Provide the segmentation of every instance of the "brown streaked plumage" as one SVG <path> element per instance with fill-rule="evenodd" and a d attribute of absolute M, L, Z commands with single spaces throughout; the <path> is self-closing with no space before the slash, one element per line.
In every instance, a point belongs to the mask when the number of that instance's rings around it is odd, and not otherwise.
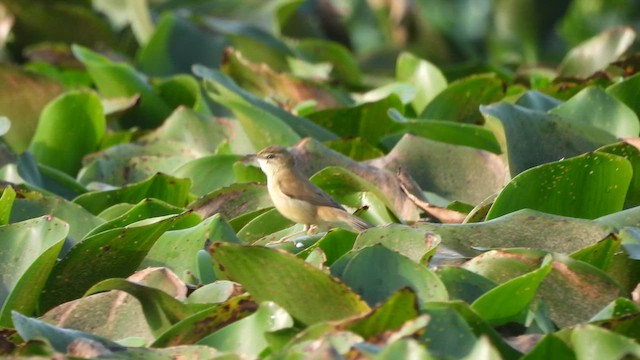
<path fill-rule="evenodd" d="M 307 231 L 311 225 L 316 225 L 336 223 L 343 223 L 358 232 L 373 226 L 349 213 L 334 199 L 308 180 L 297 168 L 293 157 L 285 148 L 278 146 L 270 146 L 257 153 L 256 157 L 262 170 L 267 176 L 267 185 L 270 196 L 277 210 L 285 217 L 297 223 L 303 224 Z"/>

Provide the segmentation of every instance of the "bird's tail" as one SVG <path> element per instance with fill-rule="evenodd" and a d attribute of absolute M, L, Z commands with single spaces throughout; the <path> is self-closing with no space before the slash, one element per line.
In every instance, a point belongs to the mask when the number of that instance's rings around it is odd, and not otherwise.
<path fill-rule="evenodd" d="M 347 216 L 344 220 L 350 227 L 359 232 L 370 228 L 375 227 L 374 226 L 366 222 L 360 218 L 354 215 L 347 213 L 346 212 Z"/>

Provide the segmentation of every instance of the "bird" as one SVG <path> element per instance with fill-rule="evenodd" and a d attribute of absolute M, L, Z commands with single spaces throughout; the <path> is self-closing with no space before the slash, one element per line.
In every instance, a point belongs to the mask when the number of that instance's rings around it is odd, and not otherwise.
<path fill-rule="evenodd" d="M 286 218 L 296 223 L 304 225 L 303 231 L 308 232 L 312 226 L 344 224 L 358 232 L 374 227 L 356 216 L 348 212 L 333 198 L 309 180 L 297 167 L 295 159 L 291 153 L 282 146 L 272 145 L 261 150 L 255 156 L 260 167 L 267 177 L 267 189 L 275 208 Z"/>

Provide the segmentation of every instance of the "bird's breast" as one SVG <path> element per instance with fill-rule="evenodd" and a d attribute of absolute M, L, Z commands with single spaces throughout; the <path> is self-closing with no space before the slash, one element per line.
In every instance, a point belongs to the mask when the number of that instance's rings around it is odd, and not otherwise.
<path fill-rule="evenodd" d="M 273 186 L 270 182 L 268 185 L 268 190 L 273 203 L 277 210 L 285 217 L 297 223 L 304 224 L 316 224 L 317 220 L 317 207 L 305 201 L 293 198 L 283 193 L 277 186 Z"/>

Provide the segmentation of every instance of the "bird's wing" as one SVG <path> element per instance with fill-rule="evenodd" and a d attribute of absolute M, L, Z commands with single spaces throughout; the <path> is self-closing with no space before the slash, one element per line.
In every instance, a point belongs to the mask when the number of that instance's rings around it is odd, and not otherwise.
<path fill-rule="evenodd" d="M 305 178 L 294 181 L 281 180 L 279 183 L 282 193 L 292 198 L 308 202 L 317 206 L 324 206 L 336 208 L 344 210 L 344 209 L 336 200 Z"/>

